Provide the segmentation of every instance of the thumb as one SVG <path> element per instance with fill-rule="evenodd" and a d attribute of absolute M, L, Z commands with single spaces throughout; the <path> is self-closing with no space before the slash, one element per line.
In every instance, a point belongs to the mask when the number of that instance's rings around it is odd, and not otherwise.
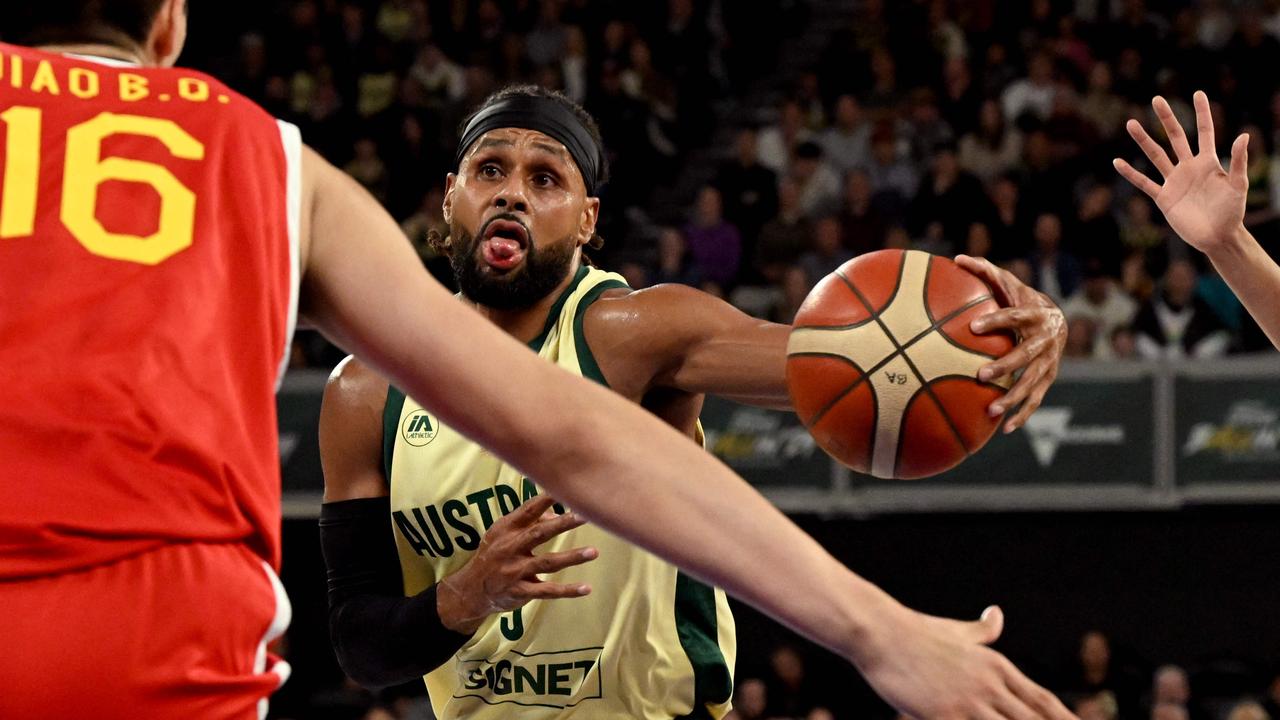
<path fill-rule="evenodd" d="M 1231 160 L 1229 178 L 1231 183 L 1237 187 L 1247 189 L 1248 184 L 1247 175 L 1247 164 L 1248 160 L 1247 151 L 1250 136 L 1246 133 L 1240 135 L 1233 143 L 1231 151 Z"/>
<path fill-rule="evenodd" d="M 1004 623 L 1003 611 L 997 605 L 992 605 L 984 610 L 979 620 L 971 626 L 974 630 L 974 640 L 980 644 L 989 645 L 995 642 L 1001 635 Z"/>

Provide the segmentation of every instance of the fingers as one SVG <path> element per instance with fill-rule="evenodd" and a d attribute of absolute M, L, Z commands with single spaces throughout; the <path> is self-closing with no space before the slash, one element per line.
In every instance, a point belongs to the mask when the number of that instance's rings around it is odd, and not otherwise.
<path fill-rule="evenodd" d="M 563 584 L 538 581 L 523 581 L 512 588 L 512 592 L 516 597 L 531 600 L 566 599 L 583 597 L 590 594 L 592 588 L 587 584 Z"/>
<path fill-rule="evenodd" d="M 1217 158 L 1215 131 L 1211 110 L 1207 96 L 1203 91 L 1198 91 L 1192 96 L 1196 114 L 1199 152 L 1203 154 L 1208 154 L 1213 157 Z"/>
<path fill-rule="evenodd" d="M 1010 690 L 1024 703 L 1036 713 L 1036 717 L 1047 718 L 1054 720 L 1071 720 L 1075 718 L 1056 696 L 1033 682 L 1006 660 L 1006 683 Z"/>
<path fill-rule="evenodd" d="M 509 525 L 516 527 L 526 527 L 537 521 L 555 502 L 554 498 L 547 494 L 540 494 L 527 500 L 514 511 L 504 518 Z"/>
<path fill-rule="evenodd" d="M 978 621 L 971 626 L 974 632 L 974 641 L 984 645 L 989 645 L 995 642 L 1000 636 L 1003 630 L 1004 622 L 1003 612 L 999 606 L 993 605 L 985 609 Z"/>
<path fill-rule="evenodd" d="M 555 516 L 548 519 L 542 519 L 527 530 L 525 532 L 521 545 L 525 550 L 530 551 L 554 537 L 558 535 L 583 525 L 587 522 L 585 518 L 573 512 L 567 512 L 563 515 Z"/>
<path fill-rule="evenodd" d="M 999 712 L 1000 716 L 1012 720 L 1038 720 L 1041 716 L 1028 705 L 1010 689 L 1006 687 L 997 692 L 993 700 L 993 706 Z"/>
<path fill-rule="evenodd" d="M 1125 160 L 1117 158 L 1113 160 L 1113 167 L 1129 182 L 1154 200 L 1158 197 L 1162 187 L 1134 168 Z"/>
<path fill-rule="evenodd" d="M 996 300 L 1003 306 L 1012 304 L 1011 294 L 1006 284 L 1006 272 L 984 258 L 976 258 L 965 255 L 958 255 L 955 259 L 956 264 L 981 278 L 990 285 L 997 294 Z"/>
<path fill-rule="evenodd" d="M 997 417 L 1016 407 L 1030 396 L 1033 390 L 1044 381 L 1044 376 L 1049 369 L 1046 360 L 1039 357 L 1038 346 L 1048 341 L 1042 339 L 1035 339 L 1024 342 L 1012 353 L 999 361 L 996 365 L 989 366 L 983 370 L 991 369 L 993 373 L 1004 372 L 996 378 L 1012 374 L 1025 366 L 1026 369 L 1016 383 L 1000 398 L 993 402 L 989 410 L 991 417 Z M 1018 367 L 996 366 L 1007 361 L 1021 363 Z"/>
<path fill-rule="evenodd" d="M 1030 395 L 1020 408 L 1017 413 L 1006 421 L 1004 428 L 1006 434 L 1011 433 L 1021 427 L 1040 406 L 1048 389 L 1051 385 L 1054 378 L 1053 374 L 1045 373 L 1035 385 Z"/>
<path fill-rule="evenodd" d="M 1130 119 L 1126 124 L 1126 128 L 1129 133 L 1163 177 L 1167 178 L 1173 171 L 1174 167 L 1164 149 L 1151 137 L 1137 120 Z"/>
<path fill-rule="evenodd" d="M 587 563 L 598 557 L 598 551 L 594 548 L 578 548 L 573 550 L 543 554 L 528 559 L 525 563 L 525 575 L 530 576 L 554 573 L 567 568 Z"/>
<path fill-rule="evenodd" d="M 1153 99 L 1152 104 L 1160 123 L 1164 129 L 1177 158 L 1180 162 L 1191 159 L 1193 155 L 1186 135 L 1181 125 L 1174 114 L 1170 104 L 1162 97 L 1158 96 Z"/>
<path fill-rule="evenodd" d="M 1247 189 L 1248 184 L 1247 177 L 1247 150 L 1250 136 L 1246 133 L 1239 136 L 1232 145 L 1229 178 L 1230 183 L 1237 188 L 1243 190 Z"/>

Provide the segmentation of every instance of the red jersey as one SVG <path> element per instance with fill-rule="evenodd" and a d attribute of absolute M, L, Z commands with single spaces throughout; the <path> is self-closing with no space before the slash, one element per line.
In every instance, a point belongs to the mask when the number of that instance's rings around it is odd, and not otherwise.
<path fill-rule="evenodd" d="M 280 122 L 209 76 L 183 69 L 145 69 L 105 60 L 56 55 L 0 43 L 0 580 L 62 572 L 105 562 L 171 542 L 243 542 L 275 567 L 279 560 L 280 487 L 274 395 L 290 344 L 297 304 L 301 142 L 295 127 Z"/>

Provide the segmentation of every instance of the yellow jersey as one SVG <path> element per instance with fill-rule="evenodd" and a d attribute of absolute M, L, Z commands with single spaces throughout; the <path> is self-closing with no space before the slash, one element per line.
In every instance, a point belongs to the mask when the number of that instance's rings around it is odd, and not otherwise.
<path fill-rule="evenodd" d="M 554 582 L 591 584 L 592 593 L 584 598 L 532 601 L 514 612 L 491 616 L 451 660 L 424 677 L 434 709 L 441 720 L 538 719 L 563 718 L 670 720 L 677 718 L 720 718 L 728 712 L 736 647 L 733 621 L 724 592 L 699 582 L 660 559 L 590 524 L 553 538 L 538 551 L 553 552 L 591 545 L 599 549 L 599 559 L 546 577 Z M 416 595 L 462 567 L 477 549 L 483 534 L 495 521 L 541 491 L 532 480 L 447 426 L 395 388 L 390 388 L 384 413 L 384 470 L 390 485 L 393 526 L 407 596 Z M 607 384 L 583 336 L 584 311 L 607 290 L 627 287 L 621 276 L 584 266 L 551 308 L 543 332 L 529 345 L 549 362 L 602 384 Z"/>

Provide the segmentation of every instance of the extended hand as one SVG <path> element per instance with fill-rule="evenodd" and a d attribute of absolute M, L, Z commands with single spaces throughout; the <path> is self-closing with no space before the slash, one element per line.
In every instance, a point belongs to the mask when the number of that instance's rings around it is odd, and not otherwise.
<path fill-rule="evenodd" d="M 1046 392 L 1057 377 L 1067 338 L 1067 323 L 1061 310 L 1048 296 L 1026 285 L 1011 273 L 995 266 L 989 260 L 961 255 L 956 257 L 956 263 L 986 281 L 994 290 L 1001 309 L 975 319 L 970 326 L 973 332 L 981 334 L 1000 331 L 1014 332 L 1021 339 L 1011 352 L 979 370 L 979 379 L 988 382 L 1011 376 L 1021 370 L 1022 375 L 1009 391 L 989 407 L 990 416 L 997 417 L 1022 403 L 1018 412 L 1007 420 L 1003 428 L 1006 433 L 1012 432 L 1022 425 L 1040 405 Z"/>
<path fill-rule="evenodd" d="M 1003 613 L 996 607 L 989 608 L 978 622 L 964 622 L 922 614 L 900 606 L 894 620 L 879 627 L 879 637 L 873 644 L 880 648 L 858 666 L 875 690 L 895 708 L 909 717 L 933 720 L 1068 720 L 1074 717 L 1056 697 L 1031 681 L 1003 656 L 986 646 L 998 638 L 1003 628 Z"/>
<path fill-rule="evenodd" d="M 1175 232 L 1189 244 L 1204 252 L 1211 252 L 1229 239 L 1242 228 L 1248 182 L 1246 170 L 1248 135 L 1241 134 L 1232 145 L 1229 175 L 1222 167 L 1216 151 L 1215 132 L 1208 99 L 1204 92 L 1195 92 L 1194 99 L 1198 129 L 1199 153 L 1193 155 L 1187 137 L 1168 104 L 1162 97 L 1153 98 L 1153 106 L 1174 150 L 1177 163 L 1171 161 L 1163 148 L 1151 137 L 1137 120 L 1128 120 L 1127 130 L 1163 177 L 1165 184 L 1159 185 L 1120 158 L 1112 163 L 1123 177 L 1154 200 Z"/>
<path fill-rule="evenodd" d="M 540 580 L 536 575 L 551 573 L 596 559 L 598 552 L 592 547 L 535 556 L 533 550 L 557 535 L 583 525 L 586 520 L 570 512 L 558 516 L 548 512 L 555 500 L 547 495 L 539 495 L 529 499 L 518 509 L 494 523 L 482 540 L 476 553 L 463 568 L 441 582 L 437 590 L 437 605 L 442 623 L 451 630 L 462 633 L 474 633 L 489 615 L 514 610 L 534 599 L 577 598 L 591 593 L 587 584 L 564 585 Z"/>

